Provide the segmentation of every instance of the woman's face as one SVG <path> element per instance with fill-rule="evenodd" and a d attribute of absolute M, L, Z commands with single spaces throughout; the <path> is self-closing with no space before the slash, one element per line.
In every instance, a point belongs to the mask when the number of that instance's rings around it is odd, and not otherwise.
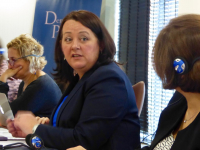
<path fill-rule="evenodd" d="M 17 50 L 13 48 L 9 48 L 8 51 L 8 56 L 9 60 L 13 60 L 14 61 L 13 65 L 12 65 L 8 63 L 8 68 L 12 69 L 16 68 L 20 66 L 23 68 L 17 72 L 13 77 L 17 79 L 23 79 L 30 73 L 29 68 L 29 64 L 31 64 L 27 61 L 23 59 L 17 59 L 21 57 L 18 51 L 19 50 Z"/>
<path fill-rule="evenodd" d="M 80 78 L 89 70 L 93 67 L 95 63 L 96 63 L 99 56 L 99 49 L 100 49 L 99 45 L 98 40 L 92 31 L 88 28 L 84 26 L 79 22 L 73 20 L 69 20 L 65 22 L 62 32 L 63 36 L 61 43 L 62 49 L 62 50 L 66 60 L 71 67 L 77 72 Z"/>

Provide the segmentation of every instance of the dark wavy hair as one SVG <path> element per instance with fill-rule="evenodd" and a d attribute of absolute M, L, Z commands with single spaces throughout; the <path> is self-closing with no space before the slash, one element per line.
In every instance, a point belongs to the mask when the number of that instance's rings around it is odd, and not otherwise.
<path fill-rule="evenodd" d="M 54 78 L 57 83 L 70 83 L 77 79 L 78 77 L 73 75 L 73 69 L 64 58 L 64 55 L 61 48 L 61 41 L 63 37 L 62 30 L 63 30 L 63 26 L 67 20 L 74 20 L 79 22 L 83 25 L 91 30 L 97 38 L 99 43 L 99 47 L 101 48 L 98 59 L 95 65 L 94 66 L 96 67 L 107 64 L 114 61 L 113 58 L 116 52 L 116 48 L 114 42 L 109 33 L 103 24 L 97 16 L 91 12 L 83 10 L 78 10 L 80 11 L 73 11 L 66 16 L 62 21 L 58 34 L 55 46 L 55 61 L 57 66 L 55 70 L 54 68 L 55 73 L 53 74 Z"/>
<path fill-rule="evenodd" d="M 198 57 L 200 57 L 200 15 L 190 14 L 173 18 L 165 28 L 161 30 L 156 40 L 153 51 L 154 56 L 153 59 L 154 68 L 156 72 L 161 79 L 165 89 L 174 89 L 179 86 L 183 91 L 188 92 L 200 92 L 200 60 L 196 61 L 192 67 L 192 62 Z M 177 74 L 173 66 L 173 62 L 176 57 L 181 57 L 185 59 L 190 67 L 189 72 L 182 74 Z"/>

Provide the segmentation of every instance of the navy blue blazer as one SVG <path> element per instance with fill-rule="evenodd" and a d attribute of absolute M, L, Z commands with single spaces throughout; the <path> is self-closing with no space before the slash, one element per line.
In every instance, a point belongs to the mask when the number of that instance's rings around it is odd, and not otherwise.
<path fill-rule="evenodd" d="M 88 150 L 132 150 L 140 147 L 140 140 L 139 136 L 140 132 L 140 128 L 137 108 L 133 89 L 129 80 L 125 73 L 113 62 L 107 65 L 101 66 L 96 69 L 92 69 L 86 73 L 84 75 L 78 82 L 72 90 L 70 88 L 65 91 L 59 103 L 60 104 L 65 96 L 69 95 L 62 105 L 57 116 L 56 127 L 45 125 L 39 125 L 35 133 L 42 138 L 46 147 L 55 148 L 62 150 L 80 145 L 81 145 Z M 52 124 L 52 118 L 51 116 L 50 124 Z"/>

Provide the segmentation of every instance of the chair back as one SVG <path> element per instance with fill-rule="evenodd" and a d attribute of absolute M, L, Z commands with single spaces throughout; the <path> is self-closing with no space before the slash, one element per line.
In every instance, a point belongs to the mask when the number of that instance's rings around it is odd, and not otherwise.
<path fill-rule="evenodd" d="M 137 83 L 132 86 L 135 94 L 136 102 L 138 110 L 138 116 L 140 116 L 142 109 L 144 101 L 145 95 L 145 83 L 142 81 L 141 81 Z"/>

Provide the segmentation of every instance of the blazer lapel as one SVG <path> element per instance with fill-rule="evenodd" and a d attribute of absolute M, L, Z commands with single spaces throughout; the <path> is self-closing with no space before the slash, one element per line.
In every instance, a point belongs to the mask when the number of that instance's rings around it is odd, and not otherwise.
<path fill-rule="evenodd" d="M 78 82 L 75 86 L 70 92 L 68 91 L 65 92 L 64 96 L 62 96 L 62 101 L 64 97 L 68 95 L 67 99 L 65 100 L 60 109 L 57 116 L 56 125 L 58 125 L 58 122 L 60 117 L 62 113 L 65 108 L 65 107 L 69 102 L 70 101 L 71 101 L 73 97 L 76 93 L 82 86 L 87 80 L 95 70 L 93 69 L 91 69 L 91 70 L 84 74 L 84 75 Z"/>
<path fill-rule="evenodd" d="M 60 105 L 64 98 L 65 97 L 68 95 L 69 95 L 70 91 L 74 88 L 74 85 L 70 84 L 69 85 L 68 87 L 62 96 L 61 97 L 58 103 L 54 109 L 51 115 L 50 119 L 50 123 L 53 124 L 53 118 L 56 111 L 59 105 Z"/>

